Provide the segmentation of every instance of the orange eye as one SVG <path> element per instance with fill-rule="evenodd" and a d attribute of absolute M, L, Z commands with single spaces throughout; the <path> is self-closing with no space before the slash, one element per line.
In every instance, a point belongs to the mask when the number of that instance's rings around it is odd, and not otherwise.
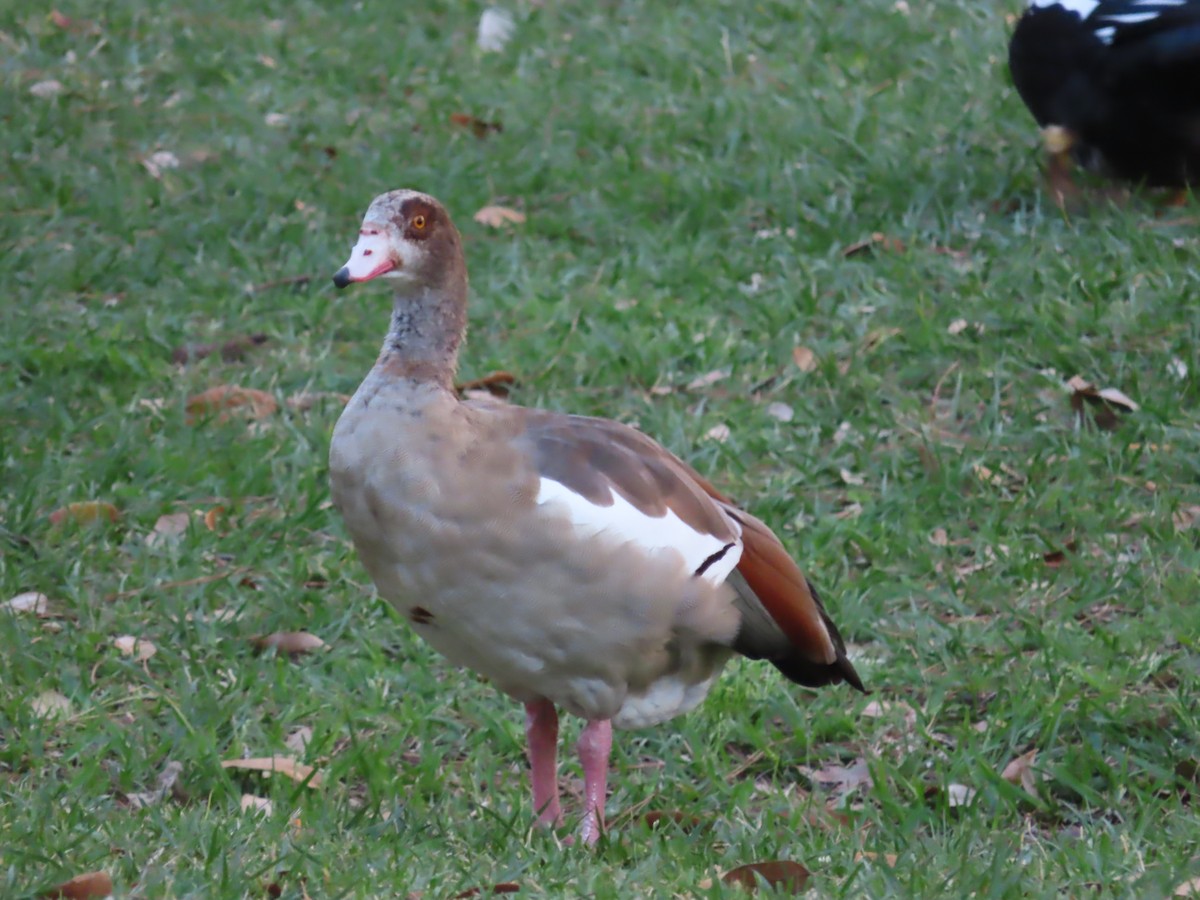
<path fill-rule="evenodd" d="M 412 223 L 413 227 L 419 230 L 423 230 L 426 226 L 426 218 L 422 215 L 418 215 L 413 218 Z"/>

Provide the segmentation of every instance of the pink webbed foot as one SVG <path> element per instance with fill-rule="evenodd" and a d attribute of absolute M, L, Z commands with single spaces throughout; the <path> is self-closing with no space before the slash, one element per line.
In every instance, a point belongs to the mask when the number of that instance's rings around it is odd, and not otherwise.
<path fill-rule="evenodd" d="M 558 715 L 554 705 L 548 700 L 544 699 L 525 704 L 527 749 L 530 764 L 534 808 L 538 815 L 537 825 L 553 827 L 562 823 L 562 815 L 557 782 L 557 760 Z"/>

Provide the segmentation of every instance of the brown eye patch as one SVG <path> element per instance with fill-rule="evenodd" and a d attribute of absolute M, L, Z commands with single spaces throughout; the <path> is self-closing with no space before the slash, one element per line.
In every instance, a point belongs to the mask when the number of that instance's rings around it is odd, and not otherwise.
<path fill-rule="evenodd" d="M 401 217 L 405 224 L 405 237 L 411 240 L 422 240 L 431 234 L 437 221 L 435 209 L 429 204 L 419 199 L 410 199 L 403 204 L 400 211 Z"/>

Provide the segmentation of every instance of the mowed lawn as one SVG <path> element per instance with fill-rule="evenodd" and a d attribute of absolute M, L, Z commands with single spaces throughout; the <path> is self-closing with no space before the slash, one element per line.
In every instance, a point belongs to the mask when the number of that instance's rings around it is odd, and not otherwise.
<path fill-rule="evenodd" d="M 529 897 L 732 897 L 720 875 L 748 861 L 793 860 L 812 870 L 807 892 L 820 897 L 1155 897 L 1199 874 L 1200 502 L 1200 207 L 1100 195 L 1062 214 L 1043 188 L 1035 128 L 1008 82 L 1005 44 L 1017 3 L 517 2 L 513 40 L 498 54 L 476 48 L 479 4 L 66 1 L 0 11 L 3 295 L 0 315 L 0 604 L 30 590 L 47 595 L 47 611 L 0 612 L 0 896 L 27 897 L 85 871 L 107 871 L 119 897 L 444 897 L 513 882 Z M 371 197 L 403 185 L 445 201 L 464 234 L 474 296 L 463 380 L 506 369 L 518 377 L 513 400 L 637 423 L 774 526 L 821 590 L 873 695 L 796 688 L 763 664 L 735 662 L 700 711 L 616 741 L 606 841 L 590 852 L 531 829 L 520 708 L 469 673 L 450 669 L 377 599 L 328 500 L 326 447 L 343 399 L 371 365 L 388 318 L 387 288 L 332 289 Z M 268 392 L 279 408 L 256 419 L 187 411 L 187 399 L 222 384 Z M 319 786 L 220 767 L 223 759 L 293 756 L 318 768 Z M 1124 393 L 1137 409 L 1072 408 L 1071 376 Z M 253 637 L 303 629 L 326 645 L 299 657 L 256 649 Z M 568 814 L 579 811 L 574 720 L 563 733 Z M 493 229 L 471 218 L 488 203 L 523 212 L 526 222 Z M 50 513 L 86 500 L 113 504 L 91 525 Z M 240 352 L 177 363 L 179 349 L 241 340 Z M 120 636 L 152 642 L 153 657 L 122 654 Z M 179 775 L 167 797 L 152 796 L 170 762 Z M 270 800 L 269 812 L 243 811 L 243 794 Z"/>

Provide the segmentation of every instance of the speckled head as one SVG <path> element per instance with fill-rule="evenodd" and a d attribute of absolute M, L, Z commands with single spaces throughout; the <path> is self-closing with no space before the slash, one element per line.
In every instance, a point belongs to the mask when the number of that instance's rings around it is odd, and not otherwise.
<path fill-rule="evenodd" d="M 449 279 L 466 279 L 460 236 L 444 207 L 433 196 L 402 188 L 383 194 L 373 200 L 366 213 L 349 260 L 333 277 L 334 284 L 341 288 L 353 283 L 385 278 L 406 282 L 411 286 L 438 289 L 447 285 Z"/>

